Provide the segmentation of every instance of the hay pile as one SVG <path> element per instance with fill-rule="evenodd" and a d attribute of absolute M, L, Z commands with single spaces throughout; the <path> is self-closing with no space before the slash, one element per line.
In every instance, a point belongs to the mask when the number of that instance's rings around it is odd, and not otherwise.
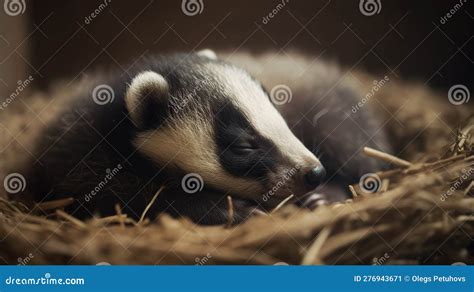
<path fill-rule="evenodd" d="M 69 204 L 67 200 L 45 203 L 30 211 L 20 204 L 0 199 L 0 257 L 8 264 L 175 264 L 366 264 L 448 264 L 459 263 L 474 264 L 474 186 L 472 181 L 474 176 L 474 152 L 472 135 L 474 122 L 471 122 L 459 135 L 444 156 L 435 161 L 410 163 L 366 148 L 367 155 L 388 160 L 401 167 L 377 174 L 381 184 L 374 193 L 367 193 L 358 185 L 350 186 L 356 197 L 352 200 L 342 204 L 321 207 L 313 212 L 286 206 L 267 216 L 257 216 L 238 226 L 228 227 L 224 226 L 212 227 L 197 226 L 185 219 L 176 220 L 164 215 L 153 222 L 134 222 L 124 214 L 82 222 L 61 211 L 59 207 Z"/>
<path fill-rule="evenodd" d="M 366 193 L 357 184 L 350 189 L 356 196 L 352 201 L 330 206 L 323 206 L 312 212 L 286 205 L 268 216 L 257 216 L 238 226 L 205 227 L 196 225 L 185 219 L 176 220 L 164 215 L 152 222 L 135 222 L 123 214 L 81 222 L 60 210 L 71 201 L 67 200 L 44 203 L 31 210 L 19 204 L 0 197 L 0 264 L 198 264 L 448 264 L 459 263 L 474 264 L 474 206 L 473 189 L 474 163 L 473 152 L 474 120 L 466 121 L 473 109 L 467 105 L 455 107 L 447 102 L 445 96 L 439 96 L 422 86 L 407 86 L 394 81 L 384 86 L 372 102 L 383 105 L 379 112 L 388 114 L 385 118 L 396 121 L 387 124 L 387 128 L 400 155 L 411 162 L 400 160 L 369 150 L 365 152 L 371 156 L 392 161 L 394 170 L 376 174 L 381 181 L 376 193 Z M 38 128 L 49 121 L 56 108 L 55 103 L 66 102 L 57 96 L 34 95 L 27 108 L 19 102 L 10 106 L 0 117 L 0 161 L 0 177 L 9 166 L 19 164 L 28 154 L 30 143 L 40 132 Z M 371 87 L 373 77 L 358 75 L 359 82 Z M 454 134 L 460 123 L 466 127 Z M 368 92 L 369 88 L 363 88 L 360 92 Z M 396 119 L 390 119 L 393 112 Z"/>

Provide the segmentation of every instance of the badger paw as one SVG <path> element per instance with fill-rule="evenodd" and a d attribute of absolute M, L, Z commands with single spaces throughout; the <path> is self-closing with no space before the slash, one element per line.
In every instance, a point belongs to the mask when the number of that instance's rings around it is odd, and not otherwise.
<path fill-rule="evenodd" d="M 329 202 L 326 195 L 319 193 L 311 192 L 306 195 L 296 202 L 297 205 L 303 208 L 307 208 L 308 209 L 313 210 L 320 206 L 329 204 Z"/>

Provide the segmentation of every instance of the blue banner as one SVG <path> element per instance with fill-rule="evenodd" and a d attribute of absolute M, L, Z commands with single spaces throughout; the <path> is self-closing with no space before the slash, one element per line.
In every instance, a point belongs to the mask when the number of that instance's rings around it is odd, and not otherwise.
<path fill-rule="evenodd" d="M 405 291 L 439 291 L 474 292 L 474 266 L 469 266 L 108 266 L 0 266 L 0 292 L 11 291 L 333 291 Z"/>

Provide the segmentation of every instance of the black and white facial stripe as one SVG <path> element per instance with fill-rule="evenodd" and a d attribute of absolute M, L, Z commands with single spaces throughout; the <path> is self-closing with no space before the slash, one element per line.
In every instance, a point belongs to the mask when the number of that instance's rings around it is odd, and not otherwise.
<path fill-rule="evenodd" d="M 214 118 L 214 124 L 216 136 L 216 143 L 218 147 L 220 161 L 225 169 L 234 175 L 244 177 L 261 180 L 263 181 L 267 176 L 268 172 L 277 171 L 278 157 L 281 156 L 275 144 L 270 140 L 260 135 L 252 125 L 248 118 L 231 103 L 227 103 L 220 108 Z"/>

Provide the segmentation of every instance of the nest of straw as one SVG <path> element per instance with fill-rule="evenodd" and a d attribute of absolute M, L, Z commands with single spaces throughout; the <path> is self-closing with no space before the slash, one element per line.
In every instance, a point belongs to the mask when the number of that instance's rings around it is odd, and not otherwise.
<path fill-rule="evenodd" d="M 152 222 L 145 220 L 135 222 L 119 211 L 116 216 L 81 221 L 63 212 L 61 208 L 70 203 L 68 199 L 40 204 L 29 210 L 25 206 L 4 199 L 0 199 L 0 255 L 6 263 L 33 264 L 267 264 L 448 264 L 458 263 L 474 264 L 474 184 L 474 151 L 471 134 L 474 123 L 470 123 L 464 130 L 458 132 L 458 136 L 444 156 L 436 160 L 413 163 L 372 149 L 365 149 L 365 153 L 373 158 L 386 160 L 395 165 L 394 169 L 376 174 L 381 184 L 373 193 L 364 192 L 360 185 L 349 186 L 355 198 L 337 205 L 323 206 L 314 211 L 303 210 L 287 205 L 266 216 L 255 216 L 239 226 L 222 226 L 208 227 L 196 225 L 186 219 L 174 219 L 164 214 Z"/>
<path fill-rule="evenodd" d="M 154 221 L 142 220 L 135 222 L 118 208 L 115 216 L 81 221 L 62 211 L 73 199 L 43 203 L 30 209 L 19 203 L 0 197 L 0 264 L 182 264 L 452 264 L 457 263 L 474 264 L 474 138 L 474 119 L 464 122 L 473 111 L 468 106 L 454 107 L 423 87 L 401 86 L 395 82 L 385 85 L 376 98 L 387 109 L 380 112 L 396 113 L 397 123 L 387 124 L 390 135 L 406 160 L 370 149 L 364 149 L 369 159 L 380 159 L 391 162 L 393 169 L 375 175 L 381 181 L 375 192 L 367 193 L 358 185 L 349 186 L 355 198 L 337 205 L 323 206 L 313 211 L 303 210 L 283 203 L 271 214 L 253 217 L 241 225 L 208 227 L 196 225 L 184 218 L 176 220 L 164 214 Z M 0 119 L 0 148 L 7 150 L 0 153 L 0 174 L 11 165 L 16 165 L 27 155 L 21 151 L 33 143 L 38 124 L 25 108 L 12 106 Z M 35 96 L 28 107 L 42 113 L 41 120 L 48 121 L 54 110 L 50 104 L 47 111 L 41 111 L 47 98 Z M 372 84 L 371 76 L 365 79 L 360 75 L 363 84 Z M 457 126 L 463 121 L 464 128 Z"/>

